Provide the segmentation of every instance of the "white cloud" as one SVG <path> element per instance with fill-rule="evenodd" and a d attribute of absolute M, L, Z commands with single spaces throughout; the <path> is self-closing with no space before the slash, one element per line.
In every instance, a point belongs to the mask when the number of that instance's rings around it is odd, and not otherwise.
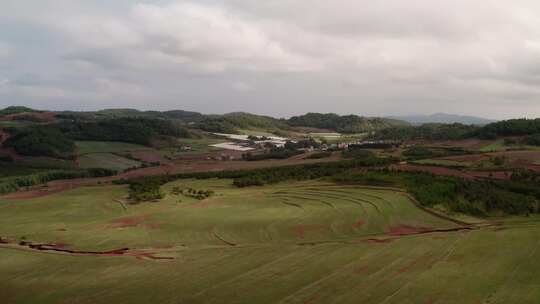
<path fill-rule="evenodd" d="M 231 86 L 235 91 L 241 92 L 245 92 L 252 91 L 253 89 L 252 85 L 251 85 L 248 83 L 241 81 L 236 81 L 232 83 Z"/>
<path fill-rule="evenodd" d="M 273 104 L 268 114 L 285 115 L 312 110 L 380 114 L 391 111 L 425 112 L 444 108 L 450 111 L 499 117 L 515 111 L 540 113 L 536 98 L 540 79 L 540 2 L 529 0 L 504 1 L 490 0 L 435 1 L 431 0 L 389 0 L 381 2 L 364 0 L 283 0 L 263 1 L 241 0 L 213 1 L 176 0 L 164 1 L 123 1 L 43 0 L 35 5 L 13 0 L 8 0 L 7 8 L 15 13 L 0 12 L 0 18 L 25 29 L 34 28 L 33 35 L 43 40 L 38 57 L 18 51 L 32 48 L 18 42 L 3 50 L 0 43 L 0 57 L 9 55 L 14 68 L 0 78 L 15 79 L 25 72 L 60 79 L 52 86 L 70 93 L 63 96 L 108 101 L 113 106 L 130 106 L 118 100 L 148 99 L 157 105 L 178 105 L 178 99 L 188 100 L 185 105 L 205 105 L 195 109 L 212 112 L 217 108 L 226 110 L 231 98 L 248 111 L 258 111 L 264 105 Z M 44 96 L 62 95 L 53 90 L 44 90 Z M 40 99 L 36 92 L 31 98 Z"/>
<path fill-rule="evenodd" d="M 317 69 L 317 63 L 310 58 L 294 52 L 281 42 L 271 37 L 264 27 L 255 20 L 251 20 L 238 13 L 219 6 L 204 5 L 182 1 L 178 3 L 164 6 L 145 4 L 138 4 L 133 6 L 126 15 L 114 17 L 75 15 L 62 21 L 52 18 L 47 21 L 56 29 L 65 33 L 71 44 L 70 58 L 86 60 L 108 65 L 111 57 L 115 63 L 136 68 L 163 68 L 182 65 L 188 68 L 194 68 L 209 72 L 223 72 L 227 70 L 266 71 L 293 72 Z"/>
<path fill-rule="evenodd" d="M 6 43 L 4 43 L 0 41 L 0 60 L 8 58 L 12 53 L 12 46 L 11 46 Z"/>

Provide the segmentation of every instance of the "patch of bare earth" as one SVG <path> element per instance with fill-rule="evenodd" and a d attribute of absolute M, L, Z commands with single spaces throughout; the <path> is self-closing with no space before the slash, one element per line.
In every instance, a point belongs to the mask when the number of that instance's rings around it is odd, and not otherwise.
<path fill-rule="evenodd" d="M 334 154 L 332 157 L 323 159 L 312 159 L 308 160 L 298 159 L 274 160 L 256 161 L 222 161 L 214 160 L 194 161 L 182 160 L 156 167 L 143 168 L 126 172 L 116 176 L 100 178 L 90 178 L 54 181 L 47 183 L 47 188 L 41 185 L 32 187 L 28 190 L 21 191 L 3 196 L 0 196 L 3 199 L 28 199 L 45 196 L 84 186 L 93 186 L 105 183 L 109 183 L 115 180 L 149 176 L 172 174 L 203 172 L 215 172 L 233 170 L 242 170 L 282 166 L 304 164 L 327 162 L 335 161 L 341 159 L 339 154 Z"/>
<path fill-rule="evenodd" d="M 458 177 L 466 179 L 494 179 L 505 180 L 511 178 L 512 172 L 510 171 L 485 171 L 463 170 L 454 169 L 436 166 L 413 165 L 411 164 L 401 164 L 397 165 L 392 165 L 390 168 L 394 170 L 406 172 L 421 172 L 430 173 L 435 175 L 450 176 Z"/>
<path fill-rule="evenodd" d="M 55 120 L 55 118 L 56 114 L 52 112 L 21 112 L 23 113 L 19 113 L 7 115 L 0 117 L 0 121 L 11 121 L 19 119 L 21 119 L 24 117 L 31 117 L 36 120 L 42 122 L 50 122 Z"/>

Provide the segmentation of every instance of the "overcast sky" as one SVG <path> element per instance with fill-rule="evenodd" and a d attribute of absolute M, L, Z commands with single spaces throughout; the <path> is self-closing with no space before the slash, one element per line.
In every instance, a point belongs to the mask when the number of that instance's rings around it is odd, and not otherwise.
<path fill-rule="evenodd" d="M 42 109 L 88 110 L 124 107 L 161 110 L 182 109 L 213 113 L 244 111 L 283 117 L 306 112 L 331 112 L 375 116 L 442 112 L 476 115 L 491 118 L 540 117 L 540 1 L 460 0 L 260 0 L 200 0 L 196 1 L 154 0 L 0 0 L 0 106 L 24 105 Z"/>

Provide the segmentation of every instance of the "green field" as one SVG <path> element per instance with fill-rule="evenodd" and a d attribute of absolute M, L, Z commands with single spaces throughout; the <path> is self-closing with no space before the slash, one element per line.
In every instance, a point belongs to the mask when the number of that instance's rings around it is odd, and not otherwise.
<path fill-rule="evenodd" d="M 419 160 L 411 162 L 415 164 L 426 165 L 438 166 L 449 167 L 470 167 L 474 164 L 471 162 L 466 162 L 449 160 L 439 159 L 427 159 L 423 160 Z"/>
<path fill-rule="evenodd" d="M 0 297 L 4 303 L 537 303 L 540 299 L 540 253 L 537 249 L 540 242 L 540 223 L 537 218 L 517 219 L 501 225 L 468 230 L 446 231 L 463 226 L 445 218 L 436 216 L 418 208 L 403 192 L 389 189 L 337 185 L 324 182 L 293 182 L 261 187 L 239 189 L 232 186 L 230 180 L 185 180 L 167 184 L 163 189 L 169 194 L 159 202 L 132 205 L 125 202 L 126 186 L 86 187 L 31 200 L 0 201 L 0 235 L 18 242 L 23 239 L 36 243 L 61 243 L 73 250 L 95 251 L 128 248 L 168 259 L 160 260 L 130 256 L 69 255 L 64 253 L 32 250 L 18 245 L 0 245 Z M 174 186 L 216 191 L 216 195 L 201 201 L 169 193 Z"/>
<path fill-rule="evenodd" d="M 140 166 L 141 162 L 130 159 L 123 157 L 110 153 L 91 153 L 79 157 L 79 166 L 82 168 L 104 168 L 116 170 L 121 171 L 131 168 Z"/>
<path fill-rule="evenodd" d="M 219 148 L 211 147 L 211 145 L 224 142 L 224 139 L 205 138 L 199 139 L 186 139 L 177 139 L 177 144 L 183 146 L 189 146 L 193 149 L 190 151 L 176 151 L 179 149 L 169 149 L 173 155 L 179 156 L 184 155 L 188 155 L 218 151 L 220 150 Z"/>
<path fill-rule="evenodd" d="M 495 152 L 503 150 L 505 148 L 504 141 L 505 140 L 499 140 L 495 142 L 480 149 L 480 152 Z"/>
<path fill-rule="evenodd" d="M 92 141 L 77 141 L 76 146 L 78 150 L 78 154 L 81 155 L 93 153 L 119 153 L 135 151 L 139 151 L 152 150 L 152 148 L 146 147 L 141 145 L 119 142 L 114 142 Z"/>

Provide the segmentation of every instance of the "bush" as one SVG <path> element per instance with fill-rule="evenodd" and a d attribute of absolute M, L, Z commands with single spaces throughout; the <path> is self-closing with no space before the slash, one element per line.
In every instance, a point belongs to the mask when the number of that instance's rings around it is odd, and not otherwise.
<path fill-rule="evenodd" d="M 134 143 L 144 145 L 150 145 L 154 139 L 158 136 L 190 137 L 188 130 L 183 127 L 168 120 L 145 118 L 119 118 L 115 119 L 108 119 L 92 121 L 80 121 L 64 122 L 59 125 L 60 130 L 69 137 L 78 140 L 115 141 Z"/>
<path fill-rule="evenodd" d="M 332 154 L 331 152 L 317 152 L 312 154 L 305 158 L 308 159 L 320 159 L 327 158 L 333 155 Z"/>
<path fill-rule="evenodd" d="M 116 174 L 116 171 L 108 169 L 100 169 L 76 170 L 56 170 L 31 174 L 30 175 L 11 177 L 0 179 L 0 194 L 5 194 L 19 190 L 20 188 L 29 187 L 49 182 L 49 181 L 66 179 L 87 178 L 111 176 Z"/>
<path fill-rule="evenodd" d="M 246 153 L 242 155 L 242 159 L 249 161 L 257 161 L 271 159 L 286 159 L 296 155 L 304 154 L 303 153 L 302 151 L 285 149 L 286 148 L 273 148 L 268 152 L 258 154 Z"/>
<path fill-rule="evenodd" d="M 525 140 L 526 144 L 534 146 L 540 146 L 540 133 L 539 133 L 528 136 Z"/>
<path fill-rule="evenodd" d="M 427 207 L 433 207 L 441 204 L 451 211 L 464 213 L 476 216 L 507 214 L 514 215 L 526 215 L 533 212 L 537 213 L 540 211 L 538 199 L 540 199 L 540 191 L 534 182 L 527 182 L 522 179 L 515 181 L 500 181 L 496 182 L 488 181 L 465 180 L 460 178 L 440 176 L 424 173 L 411 173 L 384 171 L 371 171 L 366 173 L 348 172 L 332 177 L 336 182 L 358 183 L 370 185 L 385 186 L 393 185 L 404 188 L 410 193 L 423 205 Z"/>
<path fill-rule="evenodd" d="M 162 199 L 164 195 L 160 188 L 162 183 L 158 180 L 153 178 L 142 178 L 132 181 L 129 185 L 129 198 L 138 202 L 155 200 Z"/>
<path fill-rule="evenodd" d="M 15 134 L 4 142 L 4 146 L 12 148 L 20 154 L 31 156 L 45 156 L 65 158 L 72 156 L 75 150 L 75 145 L 73 141 L 65 136 L 57 129 L 53 127 L 46 127 L 40 126 L 16 131 Z"/>
<path fill-rule="evenodd" d="M 374 158 L 376 156 L 374 152 L 368 150 L 360 149 L 349 149 L 342 152 L 342 156 L 345 158 L 364 159 L 370 158 Z"/>

